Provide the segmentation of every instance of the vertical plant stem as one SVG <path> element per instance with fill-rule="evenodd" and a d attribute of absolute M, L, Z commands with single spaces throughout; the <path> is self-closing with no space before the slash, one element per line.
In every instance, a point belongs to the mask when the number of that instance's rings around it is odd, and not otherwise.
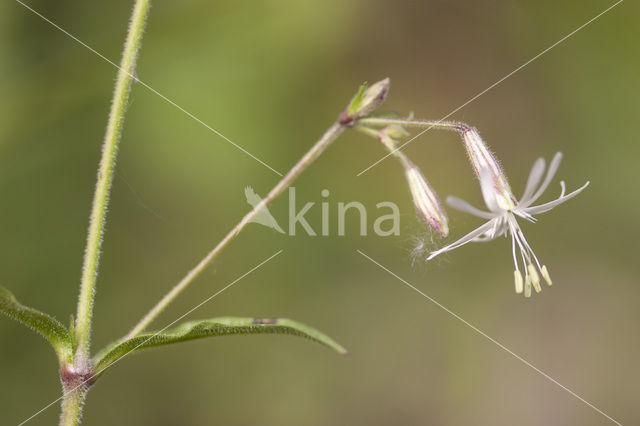
<path fill-rule="evenodd" d="M 75 333 L 78 346 L 76 353 L 76 362 L 87 362 L 89 355 L 89 345 L 95 287 L 106 214 L 120 136 L 121 136 L 128 97 L 135 68 L 136 61 L 151 0 L 136 0 L 133 10 L 115 87 L 105 136 L 92 208 L 81 280 L 81 285 L 77 311 Z"/>
<path fill-rule="evenodd" d="M 87 390 L 82 384 L 80 384 L 74 388 L 65 389 L 62 405 L 62 411 L 60 419 L 60 426 L 75 426 L 80 424 L 82 409 Z"/>
<path fill-rule="evenodd" d="M 261 202 L 256 205 L 224 238 L 215 248 L 211 251 L 147 313 L 140 321 L 122 340 L 126 340 L 139 334 L 192 282 L 197 278 L 200 274 L 218 255 L 246 226 L 262 209 L 266 207 L 284 191 L 345 129 L 345 125 L 335 122 L 315 144 L 291 169 L 278 183 Z"/>

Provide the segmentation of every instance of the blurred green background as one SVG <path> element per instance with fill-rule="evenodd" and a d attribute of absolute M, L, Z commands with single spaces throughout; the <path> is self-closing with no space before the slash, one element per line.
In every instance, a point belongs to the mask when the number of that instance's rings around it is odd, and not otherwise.
<path fill-rule="evenodd" d="M 502 161 L 516 193 L 520 194 L 534 159 L 561 151 L 566 155 L 558 175 L 572 190 L 588 179 L 593 183 L 584 193 L 523 230 L 554 278 L 554 286 L 527 300 L 514 294 L 509 240 L 467 246 L 429 264 L 411 255 L 416 244 L 434 248 L 475 228 L 481 221 L 451 210 L 451 239 L 433 242 L 416 216 L 399 165 L 388 159 L 359 177 L 355 175 L 385 154 L 376 141 L 349 131 L 295 183 L 299 202 L 317 202 L 308 217 L 313 227 L 320 228 L 320 190 L 329 189 L 333 221 L 338 201 L 360 201 L 370 209 L 370 228 L 379 201 L 394 201 L 402 208 L 401 237 L 358 236 L 355 214 L 347 223 L 347 236 L 326 236 L 285 236 L 252 224 L 153 326 L 160 328 L 282 248 L 285 252 L 190 315 L 189 319 L 228 315 L 294 318 L 323 330 L 351 350 L 346 358 L 310 342 L 283 336 L 228 337 L 194 342 L 131 356 L 112 368 L 90 393 L 84 417 L 86 425 L 134 424 L 139 425 L 303 425 L 606 424 L 610 421 L 361 256 L 360 249 L 623 424 L 638 424 L 640 288 L 637 254 L 640 208 L 637 186 L 640 149 L 637 129 L 640 57 L 637 3 L 625 2 L 450 117 L 476 126 Z M 383 109 L 437 120 L 611 5 L 609 1 L 336 1 L 158 1 L 154 0 L 137 71 L 141 79 L 279 171 L 287 171 L 333 121 L 360 83 L 390 76 L 393 88 Z M 49 312 L 64 322 L 75 309 L 90 203 L 116 69 L 12 0 L 0 3 L 0 282 L 25 303 Z M 138 84 L 132 91 L 110 207 L 96 301 L 93 346 L 96 350 L 124 333 L 249 210 L 242 191 L 249 184 L 263 196 L 277 181 L 278 176 Z M 60 396 L 54 352 L 35 334 L 4 318 L 0 322 L 0 424 L 16 424 Z M 29 0 L 28 4 L 109 58 L 118 62 L 132 1 Z M 431 131 L 408 145 L 405 152 L 423 169 L 442 197 L 452 193 L 481 205 L 480 191 L 456 134 Z M 59 409 L 57 403 L 28 424 L 55 424 Z M 271 212 L 286 224 L 287 200 L 276 201 Z"/>

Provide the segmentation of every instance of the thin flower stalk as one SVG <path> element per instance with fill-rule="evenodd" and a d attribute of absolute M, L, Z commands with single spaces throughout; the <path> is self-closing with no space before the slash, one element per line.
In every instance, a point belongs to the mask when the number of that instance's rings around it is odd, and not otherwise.
<path fill-rule="evenodd" d="M 143 331 L 172 301 L 190 285 L 258 214 L 289 187 L 297 177 L 334 142 L 344 130 L 352 126 L 355 120 L 368 114 L 380 105 L 385 99 L 389 89 L 390 82 L 388 78 L 367 87 L 363 85 L 347 107 L 340 115 L 338 119 L 312 147 L 291 169 L 276 185 L 220 242 L 163 297 L 131 330 L 121 341 L 135 337 Z"/>
<path fill-rule="evenodd" d="M 439 234 L 444 237 L 448 235 L 448 221 L 446 213 L 435 191 L 424 176 L 420 169 L 400 150 L 396 149 L 397 145 L 397 138 L 409 136 L 405 129 L 397 125 L 390 125 L 381 130 L 373 129 L 369 127 L 361 126 L 355 127 L 360 131 L 370 136 L 377 138 L 398 161 L 403 167 L 405 172 L 405 176 L 417 211 L 428 226 Z"/>

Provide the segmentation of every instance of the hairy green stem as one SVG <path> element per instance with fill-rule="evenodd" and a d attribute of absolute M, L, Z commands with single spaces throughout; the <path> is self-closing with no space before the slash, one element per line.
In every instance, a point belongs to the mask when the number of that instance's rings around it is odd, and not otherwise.
<path fill-rule="evenodd" d="M 60 418 L 60 426 L 75 426 L 80 424 L 82 409 L 87 390 L 82 383 L 73 388 L 65 389 L 62 405 L 62 412 Z"/>
<path fill-rule="evenodd" d="M 265 208 L 285 190 L 345 129 L 345 125 L 335 122 L 307 153 L 303 156 L 266 196 L 248 213 L 242 219 L 222 240 L 157 303 L 121 341 L 135 337 L 140 333 L 190 284 L 196 279 L 219 254 L 246 226 L 261 210 Z"/>
<path fill-rule="evenodd" d="M 408 127 L 431 128 L 435 128 L 463 132 L 470 129 L 469 125 L 459 122 L 448 121 L 430 120 L 396 119 L 389 118 L 367 117 L 357 120 L 357 124 L 362 126 L 373 125 L 385 126 L 390 125 L 399 125 Z"/>
<path fill-rule="evenodd" d="M 95 287 L 106 214 L 119 142 L 122 131 L 129 92 L 134 74 L 136 61 L 151 0 L 136 0 L 133 10 L 115 87 L 105 136 L 92 207 L 89 229 L 82 273 L 76 320 L 75 336 L 78 347 L 76 353 L 76 362 L 86 362 L 89 357 L 89 345 Z"/>

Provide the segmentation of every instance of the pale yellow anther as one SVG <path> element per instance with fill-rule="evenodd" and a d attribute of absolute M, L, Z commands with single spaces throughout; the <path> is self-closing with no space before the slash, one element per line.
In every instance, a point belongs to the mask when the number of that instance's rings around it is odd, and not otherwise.
<path fill-rule="evenodd" d="M 541 291 L 540 280 L 537 270 L 533 264 L 529 264 L 528 266 L 528 270 L 531 278 L 531 281 L 535 290 L 535 291 L 539 293 Z"/>
<path fill-rule="evenodd" d="M 527 275 L 525 279 L 524 295 L 528 298 L 531 297 L 531 280 L 529 276 Z"/>
<path fill-rule="evenodd" d="M 541 269 L 541 272 L 544 279 L 550 287 L 552 285 L 552 281 L 549 274 L 547 269 L 545 265 L 543 265 Z"/>
<path fill-rule="evenodd" d="M 519 270 L 515 270 L 514 272 L 515 282 L 515 290 L 517 294 L 521 294 L 523 291 L 524 287 L 522 275 Z"/>

